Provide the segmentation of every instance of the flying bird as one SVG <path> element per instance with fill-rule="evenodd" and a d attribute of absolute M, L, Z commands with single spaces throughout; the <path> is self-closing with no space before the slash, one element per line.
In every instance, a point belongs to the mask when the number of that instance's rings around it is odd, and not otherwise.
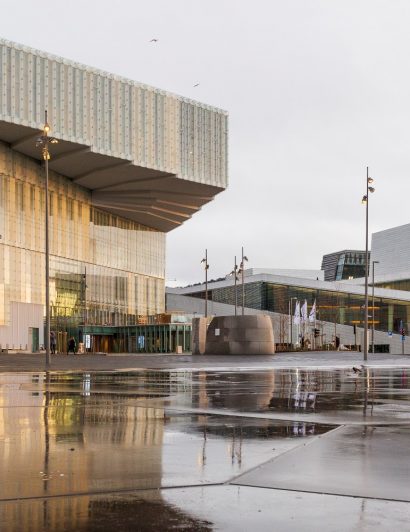
<path fill-rule="evenodd" d="M 154 43 L 158 42 L 159 39 L 155 38 L 152 39 L 148 42 L 154 42 Z"/>
<path fill-rule="evenodd" d="M 199 83 L 197 83 L 193 85 L 193 87 L 197 87 L 201 84 Z"/>

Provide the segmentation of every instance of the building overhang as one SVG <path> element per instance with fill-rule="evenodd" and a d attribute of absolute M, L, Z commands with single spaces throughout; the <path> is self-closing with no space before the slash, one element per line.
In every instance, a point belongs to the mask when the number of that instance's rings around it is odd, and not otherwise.
<path fill-rule="evenodd" d="M 184 179 L 174 174 L 136 165 L 130 160 L 94 152 L 91 146 L 62 139 L 55 135 L 59 142 L 50 146 L 51 158 L 48 165 L 50 169 L 66 177 L 75 183 L 91 191 L 91 200 L 93 205 L 113 214 L 130 219 L 163 232 L 167 232 L 179 226 L 224 189 L 219 187 Z M 42 161 L 41 150 L 36 147 L 36 140 L 42 132 L 27 126 L 2 120 L 0 124 L 0 140 L 6 143 L 15 151 L 37 160 Z"/>

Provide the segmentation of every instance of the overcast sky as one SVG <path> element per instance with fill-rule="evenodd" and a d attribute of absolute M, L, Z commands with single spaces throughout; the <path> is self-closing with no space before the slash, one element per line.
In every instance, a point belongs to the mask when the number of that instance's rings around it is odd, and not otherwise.
<path fill-rule="evenodd" d="M 410 58 L 410 2 L 406 0 L 157 0 L 150 2 L 139 0 L 79 0 L 43 2 L 23 0 L 1 0 L 0 35 L 5 38 L 174 92 L 225 109 L 229 112 L 229 188 L 182 226 L 167 236 L 167 279 L 178 279 L 178 284 L 202 280 L 200 261 L 207 247 L 211 277 L 223 276 L 232 269 L 235 254 L 239 255 L 243 244 L 251 267 L 284 268 L 320 268 L 322 254 L 346 248 L 364 249 L 364 209 L 360 201 L 365 191 L 366 164 L 374 178 L 376 191 L 370 202 L 370 232 L 410 222 Z M 149 42 L 153 37 L 160 40 L 154 44 Z"/>

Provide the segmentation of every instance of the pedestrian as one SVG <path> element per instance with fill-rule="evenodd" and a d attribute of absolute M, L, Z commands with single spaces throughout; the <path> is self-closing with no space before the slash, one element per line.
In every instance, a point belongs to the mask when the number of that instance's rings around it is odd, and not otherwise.
<path fill-rule="evenodd" d="M 50 345 L 51 353 L 54 354 L 56 353 L 56 335 L 54 331 L 51 331 L 50 334 Z"/>
<path fill-rule="evenodd" d="M 72 336 L 69 340 L 68 342 L 67 355 L 71 352 L 74 354 L 76 353 L 76 343 L 74 337 Z"/>

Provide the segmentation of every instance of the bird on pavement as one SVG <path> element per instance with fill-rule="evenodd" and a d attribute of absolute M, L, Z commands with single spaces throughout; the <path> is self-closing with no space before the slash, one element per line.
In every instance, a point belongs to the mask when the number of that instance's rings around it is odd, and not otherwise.
<path fill-rule="evenodd" d="M 357 373 L 361 373 L 362 371 L 360 368 L 354 367 L 352 368 L 353 372 L 357 374 Z"/>
<path fill-rule="evenodd" d="M 158 42 L 159 39 L 155 38 L 152 39 L 148 42 L 153 42 L 154 43 Z"/>

